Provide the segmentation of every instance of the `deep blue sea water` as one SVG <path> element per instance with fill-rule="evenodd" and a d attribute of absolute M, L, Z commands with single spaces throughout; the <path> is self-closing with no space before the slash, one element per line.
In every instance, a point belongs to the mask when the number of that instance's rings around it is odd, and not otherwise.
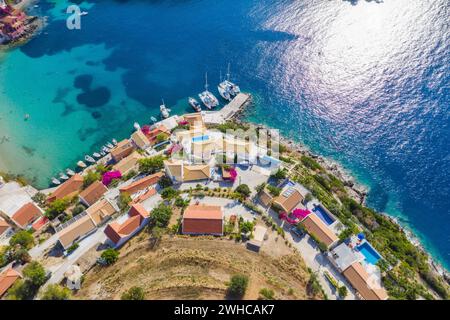
<path fill-rule="evenodd" d="M 190 111 L 185 99 L 202 91 L 206 70 L 213 88 L 218 81 L 220 70 L 225 71 L 227 61 L 232 63 L 232 77 L 242 88 L 254 95 L 257 104 L 246 114 L 249 120 L 280 128 L 284 134 L 303 142 L 316 152 L 339 161 L 370 189 L 368 205 L 398 217 L 418 234 L 428 249 L 448 267 L 450 263 L 450 157 L 449 50 L 448 1 L 399 0 L 369 1 L 220 0 L 96 1 L 44 0 L 32 11 L 47 18 L 47 27 L 26 45 L 0 56 L 0 165 L 16 172 L 25 172 L 39 186 L 47 186 L 50 177 L 67 167 L 73 167 L 77 161 L 112 137 L 121 138 L 129 136 L 134 120 L 144 124 L 152 116 L 157 116 L 161 97 L 177 113 Z M 74 1 L 90 14 L 82 17 L 82 30 L 70 31 L 65 27 L 66 7 Z M 24 113 L 30 114 L 30 120 L 24 121 Z"/>

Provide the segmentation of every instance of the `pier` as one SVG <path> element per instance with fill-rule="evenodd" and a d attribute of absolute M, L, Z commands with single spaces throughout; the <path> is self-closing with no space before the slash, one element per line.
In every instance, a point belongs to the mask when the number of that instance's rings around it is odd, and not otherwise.
<path fill-rule="evenodd" d="M 209 111 L 203 112 L 203 116 L 205 123 L 216 124 L 221 124 L 231 119 L 243 110 L 246 105 L 251 102 L 251 95 L 246 93 L 239 93 L 237 96 L 220 110 L 218 111 Z"/>

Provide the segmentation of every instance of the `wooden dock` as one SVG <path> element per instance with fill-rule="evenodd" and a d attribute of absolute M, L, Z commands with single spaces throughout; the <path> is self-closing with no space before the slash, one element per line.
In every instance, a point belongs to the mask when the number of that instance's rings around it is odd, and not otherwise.
<path fill-rule="evenodd" d="M 251 95 L 246 93 L 239 93 L 237 96 L 220 110 L 218 111 L 210 111 L 202 112 L 205 123 L 215 124 L 219 124 L 224 123 L 229 120 L 230 120 L 240 112 L 241 112 L 246 105 L 251 102 Z"/>

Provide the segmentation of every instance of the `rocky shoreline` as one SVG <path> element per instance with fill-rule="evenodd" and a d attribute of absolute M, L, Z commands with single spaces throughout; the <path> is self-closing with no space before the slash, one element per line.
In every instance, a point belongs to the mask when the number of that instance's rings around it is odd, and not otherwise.
<path fill-rule="evenodd" d="M 366 206 L 365 202 L 369 189 L 357 181 L 355 177 L 339 163 L 333 160 L 314 153 L 306 146 L 301 143 L 280 135 L 280 143 L 286 146 L 292 150 L 301 154 L 312 158 L 316 161 L 328 172 L 335 176 L 343 182 L 350 197 L 362 205 Z M 450 283 L 450 274 L 446 268 L 441 263 L 437 262 L 425 248 L 418 237 L 408 228 L 402 225 L 398 219 L 383 212 L 377 212 L 397 225 L 405 234 L 409 241 L 427 256 L 430 269 L 442 276 L 449 285 Z M 254 129 L 264 129 L 266 130 L 273 129 L 263 124 L 259 124 L 246 121 L 243 118 L 245 114 L 244 109 L 241 109 L 234 117 L 232 121 L 238 123 L 247 125 Z"/>

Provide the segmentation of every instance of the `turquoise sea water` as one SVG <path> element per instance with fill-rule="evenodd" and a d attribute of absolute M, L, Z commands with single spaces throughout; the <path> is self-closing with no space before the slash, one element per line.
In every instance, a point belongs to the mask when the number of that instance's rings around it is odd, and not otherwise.
<path fill-rule="evenodd" d="M 232 78 L 255 97 L 255 106 L 247 113 L 247 119 L 279 128 L 287 135 L 305 143 L 314 151 L 339 161 L 371 189 L 367 202 L 370 206 L 398 217 L 418 234 L 428 249 L 446 265 L 450 265 L 450 183 L 449 166 L 450 158 L 449 55 L 448 2 L 444 0 L 429 1 L 413 0 L 357 1 L 228 0 L 156 1 L 89 1 L 45 0 L 31 10 L 47 19 L 47 25 L 41 33 L 26 45 L 0 56 L 0 166 L 33 178 L 36 186 L 48 186 L 49 178 L 95 150 L 107 140 L 129 136 L 134 121 L 144 124 L 152 116 L 158 116 L 161 97 L 177 113 L 191 111 L 186 98 L 203 90 L 204 72 L 208 71 L 211 89 L 218 83 L 220 70 L 225 71 L 227 61 L 232 63 Z M 82 17 L 82 29 L 70 31 L 65 27 L 66 7 L 75 1 L 90 14 Z M 27 112 L 31 119 L 23 121 Z"/>

